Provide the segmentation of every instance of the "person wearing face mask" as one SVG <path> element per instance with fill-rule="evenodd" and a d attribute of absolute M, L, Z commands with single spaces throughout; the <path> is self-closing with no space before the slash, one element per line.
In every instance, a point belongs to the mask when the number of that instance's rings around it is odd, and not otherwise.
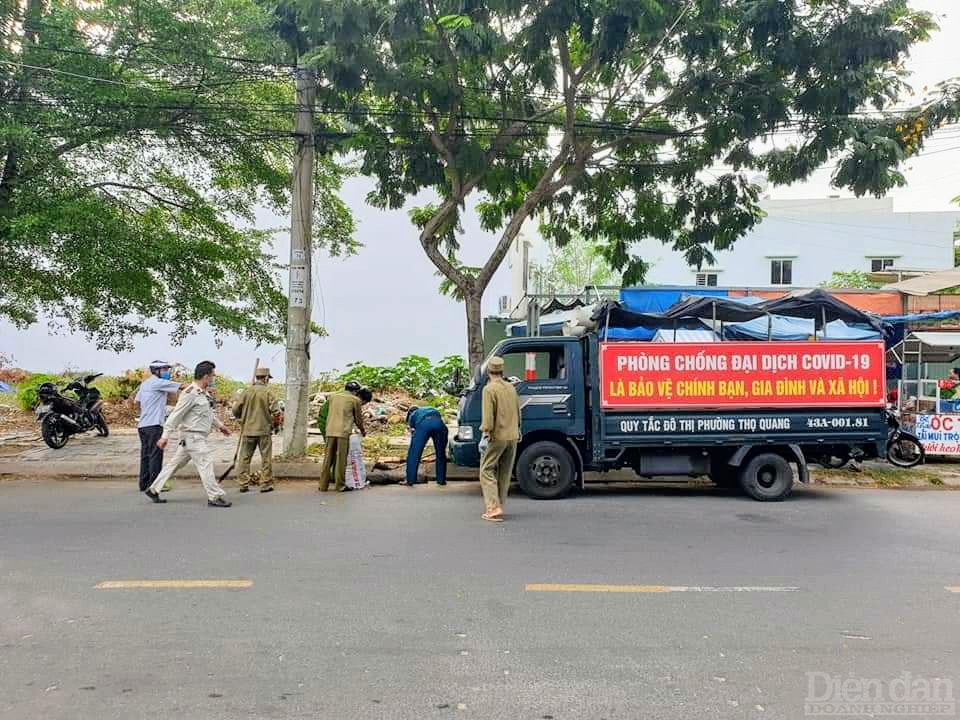
<path fill-rule="evenodd" d="M 146 491 L 161 472 L 163 461 L 163 450 L 156 445 L 161 436 L 168 399 L 174 396 L 181 388 L 180 384 L 171 379 L 171 364 L 157 359 L 149 365 L 150 377 L 144 380 L 136 393 L 135 400 L 140 406 L 140 416 L 138 422 L 138 432 L 141 446 L 140 455 L 139 488 L 141 492 Z"/>
<path fill-rule="evenodd" d="M 171 434 L 180 430 L 180 441 L 172 460 L 160 473 L 145 493 L 153 503 L 166 503 L 159 494 L 164 484 L 182 467 L 192 461 L 199 474 L 208 498 L 208 506 L 229 508 L 231 504 L 227 499 L 214 474 L 212 452 L 206 439 L 213 427 L 225 435 L 230 435 L 230 431 L 216 416 L 214 409 L 214 400 L 210 392 L 215 384 L 215 364 L 209 361 L 203 361 L 196 366 L 193 383 L 182 392 L 177 404 L 164 424 L 163 431 L 156 445 L 164 450 Z"/>

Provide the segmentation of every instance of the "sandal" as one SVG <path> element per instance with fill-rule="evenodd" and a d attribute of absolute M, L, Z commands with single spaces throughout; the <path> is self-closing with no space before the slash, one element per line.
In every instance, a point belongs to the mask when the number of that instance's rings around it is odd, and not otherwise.
<path fill-rule="evenodd" d="M 497 515 L 492 515 L 489 513 L 485 513 L 481 515 L 481 519 L 491 522 L 499 523 L 504 522 L 503 516 Z"/>

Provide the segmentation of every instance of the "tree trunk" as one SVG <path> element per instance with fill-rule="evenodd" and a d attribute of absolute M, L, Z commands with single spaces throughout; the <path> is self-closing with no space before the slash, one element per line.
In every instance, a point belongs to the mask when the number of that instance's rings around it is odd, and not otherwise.
<path fill-rule="evenodd" d="M 468 349 L 468 363 L 472 375 L 481 365 L 485 357 L 483 337 L 482 316 L 482 290 L 464 294 L 464 302 L 466 310 Z"/>

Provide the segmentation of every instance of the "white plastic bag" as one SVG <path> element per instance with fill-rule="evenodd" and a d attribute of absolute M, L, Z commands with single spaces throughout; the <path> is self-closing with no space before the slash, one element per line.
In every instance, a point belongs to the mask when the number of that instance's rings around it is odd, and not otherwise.
<path fill-rule="evenodd" d="M 349 440 L 349 447 L 348 451 L 345 486 L 349 488 L 358 489 L 365 488 L 369 484 L 367 480 L 362 448 L 362 440 L 361 436 L 357 434 L 352 434 Z"/>

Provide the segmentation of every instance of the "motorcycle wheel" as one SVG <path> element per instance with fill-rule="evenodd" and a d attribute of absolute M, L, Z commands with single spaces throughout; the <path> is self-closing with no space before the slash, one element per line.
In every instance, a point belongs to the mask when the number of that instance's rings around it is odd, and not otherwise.
<path fill-rule="evenodd" d="M 67 443 L 68 436 L 55 416 L 48 415 L 42 419 L 41 428 L 41 433 L 44 441 L 51 449 L 60 449 Z"/>
<path fill-rule="evenodd" d="M 96 432 L 99 437 L 107 437 L 109 434 L 109 429 L 106 421 L 102 413 L 98 413 L 95 423 Z"/>
<path fill-rule="evenodd" d="M 915 466 L 925 461 L 925 452 L 917 437 L 902 432 L 887 443 L 886 452 L 886 458 L 890 463 L 899 467 L 908 468 Z"/>

